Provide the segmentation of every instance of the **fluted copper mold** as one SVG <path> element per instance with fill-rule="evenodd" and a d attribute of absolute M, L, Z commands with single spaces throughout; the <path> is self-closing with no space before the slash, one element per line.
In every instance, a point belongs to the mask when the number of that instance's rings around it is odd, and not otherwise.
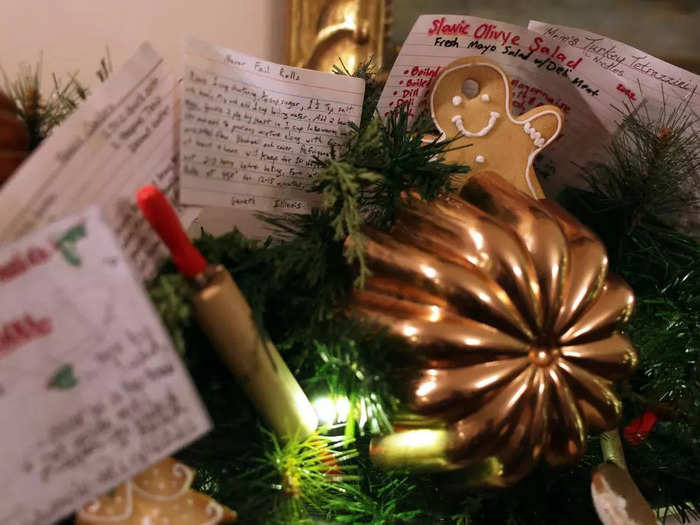
<path fill-rule="evenodd" d="M 447 469 L 469 468 L 479 472 L 477 484 L 507 485 L 523 477 L 541 457 L 551 465 L 571 464 L 583 455 L 587 428 L 600 431 L 615 427 L 621 412 L 621 402 L 612 388 L 613 381 L 629 376 L 638 362 L 636 349 L 620 331 L 633 311 L 634 294 L 622 279 L 609 273 L 606 252 L 598 237 L 550 200 L 536 200 L 522 193 L 494 173 L 480 173 L 473 176 L 458 196 L 448 195 L 427 204 L 410 195 L 390 234 L 369 229 L 366 256 L 372 276 L 352 300 L 351 312 L 387 327 L 389 332 L 410 341 L 417 364 L 406 377 L 409 407 L 416 413 L 446 422 L 442 429 L 419 428 L 375 439 L 371 452 L 375 462 L 389 467 L 412 466 Z"/>

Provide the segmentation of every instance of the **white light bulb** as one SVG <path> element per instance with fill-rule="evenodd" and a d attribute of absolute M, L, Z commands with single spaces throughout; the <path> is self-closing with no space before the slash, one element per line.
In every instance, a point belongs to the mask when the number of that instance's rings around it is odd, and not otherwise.
<path fill-rule="evenodd" d="M 336 415 L 336 408 L 331 398 L 323 396 L 315 399 L 312 403 L 312 405 L 316 413 L 321 424 L 331 424 L 335 421 Z"/>

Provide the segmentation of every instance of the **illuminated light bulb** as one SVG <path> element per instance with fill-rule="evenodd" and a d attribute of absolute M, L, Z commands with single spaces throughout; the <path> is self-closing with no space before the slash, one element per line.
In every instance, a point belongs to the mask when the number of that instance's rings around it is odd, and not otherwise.
<path fill-rule="evenodd" d="M 440 308 L 436 305 L 431 305 L 433 306 L 430 306 L 431 313 L 429 319 L 432 322 L 436 322 L 440 320 L 441 316 L 441 312 Z"/>
<path fill-rule="evenodd" d="M 348 398 L 344 396 L 338 396 L 335 402 L 336 421 L 341 422 L 346 422 L 351 409 L 351 404 Z"/>
<path fill-rule="evenodd" d="M 347 397 L 342 395 L 337 397 L 327 396 L 322 396 L 315 399 L 312 404 L 321 425 L 330 425 L 337 422 L 342 423 L 346 422 L 351 409 L 351 403 Z"/>
<path fill-rule="evenodd" d="M 322 425 L 326 425 L 334 423 L 336 416 L 336 408 L 334 402 L 329 397 L 320 397 L 312 401 L 312 405 L 318 417 L 319 421 Z"/>

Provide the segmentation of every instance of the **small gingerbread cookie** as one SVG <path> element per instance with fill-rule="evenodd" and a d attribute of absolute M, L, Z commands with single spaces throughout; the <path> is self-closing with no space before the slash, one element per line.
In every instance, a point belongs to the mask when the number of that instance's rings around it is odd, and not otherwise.
<path fill-rule="evenodd" d="M 76 518 L 76 525 L 216 525 L 236 521 L 236 512 L 221 505 L 209 496 L 189 489 L 194 477 L 194 470 L 172 458 L 166 458 L 142 473 L 120 485 L 79 512 Z"/>
<path fill-rule="evenodd" d="M 460 188 L 469 176 L 477 172 L 486 170 L 496 172 L 521 190 L 537 198 L 543 198 L 544 194 L 534 173 L 533 162 L 536 155 L 559 136 L 563 128 L 564 116 L 560 109 L 552 105 L 539 106 L 518 117 L 513 116 L 511 110 L 512 95 L 509 77 L 502 68 L 495 63 L 482 57 L 467 57 L 455 61 L 446 66 L 433 87 L 430 98 L 431 114 L 442 138 L 462 138 L 455 145 L 470 143 L 470 147 L 457 149 L 447 154 L 446 160 L 471 166 L 472 172 L 455 178 Z"/>

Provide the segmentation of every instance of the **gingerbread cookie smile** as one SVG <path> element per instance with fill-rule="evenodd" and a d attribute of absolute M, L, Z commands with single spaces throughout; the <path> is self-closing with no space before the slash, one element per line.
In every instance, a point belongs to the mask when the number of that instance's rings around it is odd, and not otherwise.
<path fill-rule="evenodd" d="M 500 116 L 500 114 L 496 112 L 491 112 L 487 125 L 483 127 L 480 131 L 476 132 L 471 132 L 465 129 L 463 122 L 463 119 L 461 115 L 455 115 L 452 120 L 460 133 L 466 137 L 481 137 L 485 135 L 492 130 L 497 120 Z"/>
<path fill-rule="evenodd" d="M 561 133 L 564 119 L 561 110 L 554 106 L 542 106 L 535 108 L 520 116 L 514 117 L 511 110 L 512 96 L 509 79 L 504 70 L 495 63 L 482 57 L 467 57 L 450 63 L 438 78 L 432 90 L 430 99 L 431 113 L 442 139 L 449 138 L 468 140 L 471 147 L 454 150 L 448 153 L 447 160 L 470 165 L 473 173 L 484 170 L 495 171 L 521 190 L 536 197 L 544 196 L 532 166 L 535 156 L 545 147 L 553 142 Z M 470 175 L 466 175 L 456 182 L 463 184 Z"/>

